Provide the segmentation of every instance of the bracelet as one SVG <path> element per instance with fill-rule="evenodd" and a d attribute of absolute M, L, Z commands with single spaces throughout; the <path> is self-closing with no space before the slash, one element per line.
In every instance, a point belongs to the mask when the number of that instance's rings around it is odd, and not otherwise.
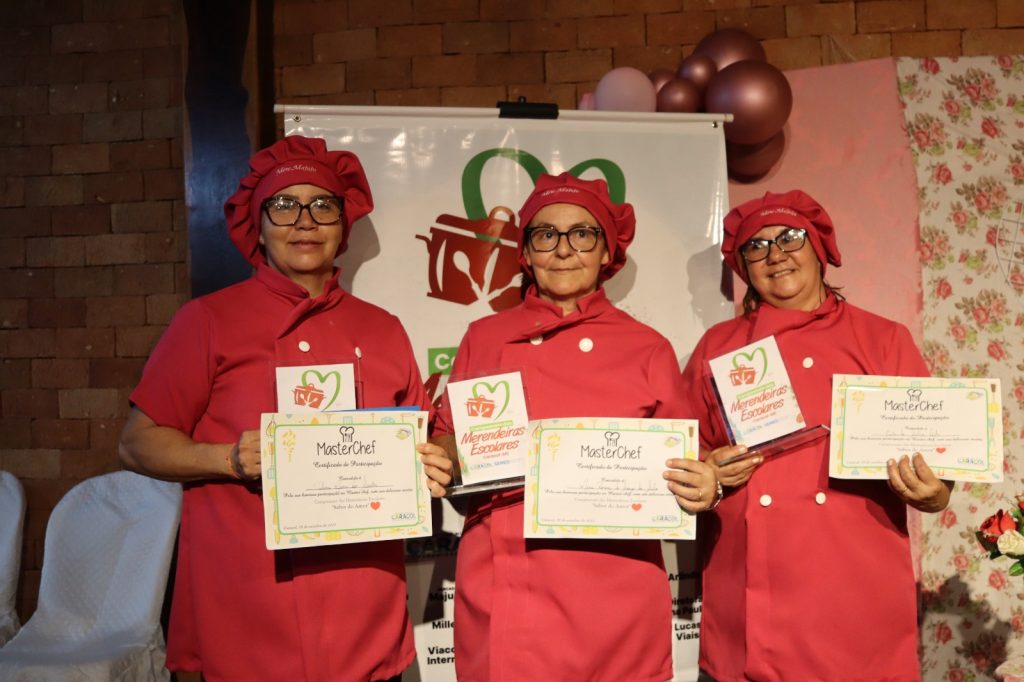
<path fill-rule="evenodd" d="M 716 493 L 714 502 L 704 511 L 714 510 L 721 502 L 724 497 L 724 490 L 721 482 L 716 480 Z"/>

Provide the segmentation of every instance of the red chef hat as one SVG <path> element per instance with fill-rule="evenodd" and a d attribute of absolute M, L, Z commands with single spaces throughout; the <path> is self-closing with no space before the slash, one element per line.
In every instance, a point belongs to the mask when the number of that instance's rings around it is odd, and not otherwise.
<path fill-rule="evenodd" d="M 256 265 L 267 262 L 259 247 L 260 215 L 263 201 L 285 187 L 298 184 L 312 184 L 329 191 L 343 199 L 343 233 L 338 255 L 345 250 L 352 224 L 373 209 L 373 200 L 365 174 L 357 156 L 349 151 L 329 151 L 323 139 L 291 135 L 256 153 L 249 161 L 250 173 L 241 179 L 238 191 L 226 201 L 224 209 L 230 238 L 250 263 Z"/>

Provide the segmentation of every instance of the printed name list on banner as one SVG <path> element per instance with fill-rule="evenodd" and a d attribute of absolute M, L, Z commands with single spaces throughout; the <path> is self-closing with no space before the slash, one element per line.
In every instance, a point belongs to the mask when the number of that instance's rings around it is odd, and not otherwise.
<path fill-rule="evenodd" d="M 301 547 L 423 537 L 432 533 L 430 496 L 416 444 L 426 439 L 427 412 L 386 411 L 302 414 L 264 413 L 261 420 L 261 462 L 267 548 L 272 550 Z"/>
<path fill-rule="evenodd" d="M 532 440 L 526 477 L 524 513 L 525 538 L 695 539 L 695 517 L 681 510 L 662 476 L 666 460 L 672 458 L 697 459 L 697 420 L 580 418 L 559 418 L 530 422 Z"/>
<path fill-rule="evenodd" d="M 450 402 L 463 485 L 483 483 L 523 475 L 529 446 L 528 419 L 522 380 L 519 371 L 448 383 L 447 389 Z"/>
<path fill-rule="evenodd" d="M 850 375 L 833 375 L 832 426 L 833 436 L 830 443 L 830 477 L 842 478 L 888 479 L 886 461 L 920 453 L 938 478 L 976 482 L 998 482 L 1003 480 L 1003 448 L 1000 380 L 991 378 L 932 378 Z"/>

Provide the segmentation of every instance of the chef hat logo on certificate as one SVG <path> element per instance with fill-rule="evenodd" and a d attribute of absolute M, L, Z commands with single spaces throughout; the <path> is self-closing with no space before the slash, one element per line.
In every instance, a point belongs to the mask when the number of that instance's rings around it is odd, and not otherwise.
<path fill-rule="evenodd" d="M 710 360 L 709 363 L 721 413 L 729 431 L 731 443 L 744 443 L 748 448 L 746 453 L 722 462 L 722 464 L 757 455 L 768 456 L 781 453 L 826 436 L 830 429 L 823 425 L 808 426 L 805 422 L 774 336 L 770 336 Z"/>

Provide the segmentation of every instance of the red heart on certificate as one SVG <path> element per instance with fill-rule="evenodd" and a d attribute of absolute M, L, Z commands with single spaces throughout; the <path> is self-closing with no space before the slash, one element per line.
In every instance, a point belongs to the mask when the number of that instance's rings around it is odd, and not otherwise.
<path fill-rule="evenodd" d="M 944 447 L 938 447 L 934 450 L 938 453 L 944 453 L 946 450 L 946 448 Z"/>
<path fill-rule="evenodd" d="M 634 511 L 638 511 L 642 508 L 642 504 L 638 503 L 633 503 L 631 506 Z"/>
<path fill-rule="evenodd" d="M 381 505 L 382 504 L 378 501 L 373 501 L 370 503 L 370 507 L 375 510 L 379 509 Z"/>

